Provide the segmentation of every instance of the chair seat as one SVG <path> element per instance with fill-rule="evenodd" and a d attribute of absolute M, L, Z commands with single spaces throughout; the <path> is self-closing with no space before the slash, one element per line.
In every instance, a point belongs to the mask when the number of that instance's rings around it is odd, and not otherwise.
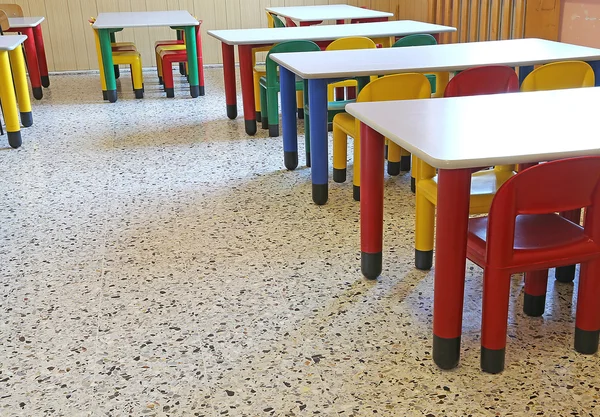
<path fill-rule="evenodd" d="M 355 137 L 355 118 L 351 115 L 347 113 L 340 113 L 335 116 L 333 122 L 338 125 L 340 129 L 350 136 Z"/>
<path fill-rule="evenodd" d="M 116 52 L 122 52 L 133 51 L 137 51 L 136 47 L 134 45 L 128 46 L 130 45 L 121 45 L 117 46 L 113 46 L 111 49 L 113 53 Z"/>
<path fill-rule="evenodd" d="M 129 47 L 133 47 L 134 49 L 136 48 L 135 43 L 131 42 L 113 42 L 115 43 L 111 43 L 111 46 L 114 50 L 114 48 Z"/>
<path fill-rule="evenodd" d="M 170 45 L 162 45 L 155 48 L 156 52 L 160 54 L 161 52 L 166 51 L 186 51 L 186 46 L 182 44 L 174 44 Z"/>
<path fill-rule="evenodd" d="M 328 110 L 331 111 L 344 111 L 346 105 L 351 103 L 355 103 L 356 101 L 355 99 L 351 99 L 349 100 L 345 100 L 328 102 Z"/>
<path fill-rule="evenodd" d="M 123 65 L 130 64 L 131 61 L 137 59 L 141 59 L 141 55 L 139 52 L 135 51 L 126 51 L 124 52 L 117 52 L 113 53 L 113 63 L 116 65 Z"/>
<path fill-rule="evenodd" d="M 166 50 L 161 50 L 158 55 L 162 58 L 161 59 L 167 56 L 168 56 L 173 59 L 173 58 L 177 58 L 183 60 L 187 60 L 187 53 L 185 49 L 181 50 L 174 50 L 164 49 Z"/>
<path fill-rule="evenodd" d="M 184 44 L 184 41 L 182 40 L 160 40 L 155 42 L 155 49 L 161 46 L 176 45 L 180 45 Z"/>
<path fill-rule="evenodd" d="M 296 91 L 302 91 L 304 86 L 304 84 L 303 79 L 297 76 L 296 77 Z M 265 76 L 262 77 L 261 76 L 259 81 L 261 86 L 265 88 L 267 87 L 267 81 Z"/>

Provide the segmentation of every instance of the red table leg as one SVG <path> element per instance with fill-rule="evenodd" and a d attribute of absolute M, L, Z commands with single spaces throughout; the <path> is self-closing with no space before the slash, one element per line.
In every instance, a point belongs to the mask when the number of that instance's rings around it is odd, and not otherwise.
<path fill-rule="evenodd" d="M 381 274 L 382 268 L 383 211 L 384 183 L 384 137 L 373 129 L 362 123 L 360 123 L 361 151 L 360 171 L 361 175 L 360 200 L 361 244 L 361 269 L 364 276 L 369 279 L 375 279 Z"/>
<path fill-rule="evenodd" d="M 32 87 L 33 95 L 36 99 L 40 100 L 43 96 L 40 72 L 38 60 L 38 56 L 36 50 L 36 45 L 33 30 L 32 28 L 23 28 L 19 30 L 28 37 L 27 38 L 24 43 L 26 57 L 28 70 Z"/>
<path fill-rule="evenodd" d="M 240 72 L 244 112 L 245 128 L 247 134 L 254 135 L 257 129 L 256 122 L 256 118 L 254 100 L 254 92 L 252 60 L 252 45 L 239 45 L 238 47 L 240 66 Z"/>
<path fill-rule="evenodd" d="M 47 88 L 50 84 L 49 78 L 48 67 L 46 58 L 44 42 L 43 38 L 41 25 L 36 25 L 33 29 L 34 40 L 35 42 L 38 60 L 41 79 L 42 86 Z"/>
<path fill-rule="evenodd" d="M 466 259 L 466 250 L 470 192 L 471 169 L 448 170 L 440 169 L 438 175 L 438 200 L 436 226 L 434 294 L 433 327 L 433 360 L 441 369 L 450 369 L 457 366 L 460 358 L 460 347 Z"/>
<path fill-rule="evenodd" d="M 225 43 L 222 43 L 223 66 L 224 78 L 224 84 L 226 100 L 227 116 L 231 119 L 235 119 L 237 116 L 237 103 L 236 90 L 235 67 L 234 47 Z"/>

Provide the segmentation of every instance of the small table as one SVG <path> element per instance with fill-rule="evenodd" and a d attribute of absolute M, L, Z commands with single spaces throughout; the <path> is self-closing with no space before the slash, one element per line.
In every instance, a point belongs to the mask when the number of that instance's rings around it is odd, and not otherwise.
<path fill-rule="evenodd" d="M 43 97 L 42 86 L 47 88 L 50 84 L 48 69 L 41 24 L 45 19 L 44 17 L 12 17 L 8 19 L 10 27 L 6 32 L 20 32 L 27 36 L 24 46 L 27 59 L 27 65 L 32 86 L 33 96 L 38 100 Z"/>
<path fill-rule="evenodd" d="M 447 72 L 483 65 L 498 65 L 519 66 L 519 75 L 521 80 L 534 69 L 532 65 L 564 60 L 588 60 L 596 75 L 596 85 L 600 85 L 600 49 L 586 47 L 538 39 L 510 40 L 466 43 L 400 48 L 274 54 L 270 57 L 280 65 L 280 88 L 284 152 L 297 152 L 297 129 L 295 119 L 296 108 L 288 98 L 295 95 L 295 74 L 308 80 L 311 163 L 313 190 L 313 201 L 317 204 L 325 204 L 328 198 L 327 115 L 327 82 L 333 79 L 412 72 L 431 73 L 446 72 L 446 77 L 438 76 L 437 94 L 442 95 L 448 80 Z M 297 166 L 285 166 L 294 170 Z"/>
<path fill-rule="evenodd" d="M 31 126 L 33 122 L 31 110 L 24 58 L 21 44 L 25 42 L 27 37 L 24 35 L 18 35 L 14 36 L 0 36 L 0 98 L 4 115 L 6 126 L 9 145 L 13 148 L 19 148 L 22 143 L 19 119 L 18 115 L 17 96 L 21 113 L 21 121 L 25 127 Z"/>
<path fill-rule="evenodd" d="M 200 24 L 188 11 L 148 11 L 144 12 L 126 12 L 100 13 L 92 27 L 97 30 L 100 38 L 102 60 L 107 88 L 107 97 L 110 102 L 117 102 L 116 82 L 113 67 L 110 33 L 124 28 L 168 26 L 175 29 L 182 29 L 185 33 L 188 64 L 188 78 L 190 85 L 190 92 L 192 97 L 198 97 L 200 93 L 198 70 L 197 45 L 196 46 L 195 27 Z"/>
<path fill-rule="evenodd" d="M 438 201 L 436 213 L 436 248 L 433 320 L 433 359 L 443 370 L 457 366 L 459 360 L 466 259 L 466 250 L 470 194 L 471 168 L 499 165 L 538 162 L 585 155 L 600 155 L 600 143 L 595 125 L 589 121 L 597 119 L 597 104 L 600 99 L 600 88 L 582 88 L 576 89 L 425 100 L 415 100 L 348 104 L 346 111 L 361 121 L 361 253 L 363 273 L 370 278 L 378 276 L 381 271 L 381 256 L 383 225 L 384 136 L 438 169 Z"/>
<path fill-rule="evenodd" d="M 389 17 L 393 17 L 392 13 L 373 10 L 342 4 L 335 4 L 331 5 L 302 6 L 284 7 L 267 7 L 266 10 L 270 13 L 283 17 L 290 20 L 299 22 L 300 26 L 310 25 L 323 20 L 334 20 L 338 23 L 344 23 L 345 20 L 353 20 L 357 23 L 362 23 L 378 21 L 387 21 Z"/>
<path fill-rule="evenodd" d="M 427 33 L 436 34 L 456 31 L 456 28 L 407 20 L 383 22 L 354 24 L 350 25 L 327 25 L 296 27 L 225 30 L 209 30 L 208 34 L 222 41 L 223 65 L 227 113 L 229 119 L 235 119 L 237 115 L 234 46 L 238 46 L 246 133 L 253 136 L 256 132 L 256 120 L 254 100 L 252 57 L 252 49 L 262 46 L 275 44 L 280 42 L 292 40 L 330 41 L 349 36 L 365 36 L 375 40 L 384 38 L 384 43 L 389 44 L 389 38 L 393 36 L 403 36 L 419 33 Z M 364 61 L 361 57 L 360 62 Z"/>

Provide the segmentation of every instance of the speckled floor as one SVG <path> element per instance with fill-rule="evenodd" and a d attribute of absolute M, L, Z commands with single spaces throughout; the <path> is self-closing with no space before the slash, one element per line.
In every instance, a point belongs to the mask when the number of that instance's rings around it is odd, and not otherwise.
<path fill-rule="evenodd" d="M 522 315 L 522 279 L 513 280 L 506 372 L 493 377 L 479 371 L 480 270 L 470 268 L 467 281 L 461 366 L 452 371 L 440 371 L 431 360 L 432 275 L 412 268 L 414 196 L 410 193 L 408 175 L 386 179 L 386 207 L 384 273 L 376 282 L 365 281 L 359 271 L 358 204 L 352 200 L 351 184 L 330 184 L 330 202 L 321 208 L 312 204 L 309 169 L 284 170 L 281 138 L 269 138 L 261 129 L 255 138 L 245 136 L 242 117 L 232 121 L 226 118 L 221 68 L 207 69 L 207 96 L 192 100 L 181 85 L 174 100 L 162 97 L 153 72 L 146 72 L 146 98 L 136 101 L 125 72 L 118 104 L 102 102 L 96 74 L 54 75 L 42 101 L 34 103 L 34 126 L 23 131 L 23 148 L 9 149 L 4 135 L 0 140 L 2 171 L 0 217 L 0 416 L 309 416 L 493 416 L 498 415 L 599 416 L 600 362 L 598 356 L 581 356 L 572 349 L 575 286 L 550 283 L 545 317 L 536 320 Z"/>

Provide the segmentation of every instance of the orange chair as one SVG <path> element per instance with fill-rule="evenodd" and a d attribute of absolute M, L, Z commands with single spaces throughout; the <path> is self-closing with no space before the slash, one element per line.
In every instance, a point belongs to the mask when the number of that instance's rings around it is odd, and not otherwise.
<path fill-rule="evenodd" d="M 427 270 L 432 267 L 434 237 L 435 211 L 437 204 L 437 179 L 436 170 L 432 167 L 413 155 L 413 175 L 415 176 L 416 188 L 415 250 L 415 264 L 418 269 Z M 513 92 L 518 91 L 518 78 L 513 68 L 502 66 L 488 66 L 472 68 L 461 72 L 452 79 L 445 90 L 445 96 L 450 97 Z M 494 195 L 500 185 L 514 175 L 513 166 L 498 166 L 493 169 L 480 171 L 473 174 L 471 185 L 470 214 L 476 214 L 487 213 Z M 482 141 L 485 141 L 485 132 L 482 132 Z"/>
<path fill-rule="evenodd" d="M 483 372 L 500 373 L 504 367 L 511 274 L 525 272 L 525 289 L 524 312 L 532 316 L 543 315 L 544 309 L 548 268 L 577 263 L 581 263 L 575 329 L 575 348 L 579 353 L 592 354 L 598 350 L 600 330 L 600 229 L 600 156 L 559 160 L 537 165 L 522 171 L 507 181 L 497 192 L 490 209 L 489 216 L 470 219 L 467 246 L 467 258 L 484 269 L 481 351 L 481 365 Z M 562 217 L 556 213 L 585 207 L 585 227 Z"/>

